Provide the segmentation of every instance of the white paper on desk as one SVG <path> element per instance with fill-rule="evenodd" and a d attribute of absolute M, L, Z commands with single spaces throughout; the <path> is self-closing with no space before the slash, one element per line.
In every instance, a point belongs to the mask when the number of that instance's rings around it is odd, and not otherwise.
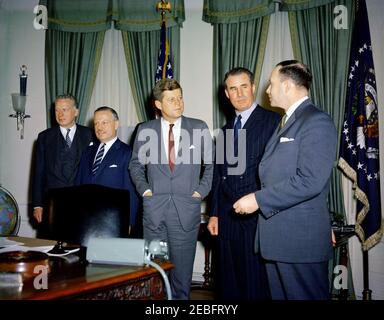
<path fill-rule="evenodd" d="M 6 237 L 0 237 L 0 248 L 5 247 L 9 247 L 19 245 L 23 245 L 23 243 L 21 242 L 19 242 L 7 239 Z"/>
<path fill-rule="evenodd" d="M 14 251 L 37 251 L 46 253 L 51 250 L 54 246 L 53 245 L 49 246 L 43 246 L 31 247 L 20 245 L 15 245 L 11 246 L 0 249 L 0 253 Z"/>

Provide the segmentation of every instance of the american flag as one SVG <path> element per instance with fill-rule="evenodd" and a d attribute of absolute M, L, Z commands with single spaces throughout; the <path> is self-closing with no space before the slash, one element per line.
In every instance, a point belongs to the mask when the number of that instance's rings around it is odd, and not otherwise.
<path fill-rule="evenodd" d="M 173 72 L 170 57 L 170 49 L 169 44 L 167 38 L 167 33 L 166 22 L 164 21 L 163 20 L 161 28 L 160 47 L 159 51 L 158 62 L 155 78 L 155 83 L 162 79 L 169 79 L 173 78 Z"/>
<path fill-rule="evenodd" d="M 362 247 L 364 251 L 368 250 L 379 242 L 383 234 L 383 229 L 381 213 L 379 170 L 379 124 L 376 85 L 368 18 L 365 1 L 359 1 L 353 33 L 349 67 L 348 82 L 344 122 L 341 137 L 339 166 L 345 175 L 353 181 L 354 194 L 357 199 L 356 231 L 362 243 Z"/>

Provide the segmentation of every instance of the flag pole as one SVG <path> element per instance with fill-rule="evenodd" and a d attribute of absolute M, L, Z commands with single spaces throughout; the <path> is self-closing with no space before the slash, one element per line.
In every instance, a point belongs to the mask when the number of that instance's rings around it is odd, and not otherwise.
<path fill-rule="evenodd" d="M 372 298 L 372 290 L 369 289 L 369 263 L 368 250 L 364 250 L 363 253 L 363 283 L 364 289 L 362 293 L 363 293 L 363 300 L 371 300 Z"/>
<path fill-rule="evenodd" d="M 164 0 L 160 0 L 156 5 L 156 10 L 161 12 L 161 22 L 162 24 L 165 20 L 165 16 L 166 12 L 171 12 L 171 3 Z"/>

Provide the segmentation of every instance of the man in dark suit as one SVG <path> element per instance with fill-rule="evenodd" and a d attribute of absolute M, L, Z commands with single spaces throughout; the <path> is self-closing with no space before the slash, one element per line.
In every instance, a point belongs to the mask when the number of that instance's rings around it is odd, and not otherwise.
<path fill-rule="evenodd" d="M 198 233 L 201 219 L 201 201 L 210 191 L 213 173 L 213 143 L 208 127 L 203 121 L 182 116 L 184 109 L 182 90 L 178 82 L 172 79 L 158 81 L 153 90 L 155 105 L 161 112 L 161 118 L 141 124 L 136 135 L 130 167 L 131 176 L 136 186 L 137 191 L 143 196 L 143 216 L 144 238 L 150 241 L 156 239 L 167 241 L 171 261 L 175 267 L 170 274 L 170 279 L 173 299 L 188 299 L 189 295 Z"/>
<path fill-rule="evenodd" d="M 246 68 L 234 68 L 227 73 L 224 80 L 225 92 L 235 110 L 236 116 L 227 123 L 222 129 L 222 133 L 216 141 L 216 154 L 221 153 L 225 154 L 223 162 L 217 155 L 214 173 L 211 216 L 208 225 L 208 229 L 212 235 L 218 235 L 218 268 L 219 272 L 218 291 L 219 297 L 223 299 L 256 300 L 268 298 L 268 288 L 265 270 L 258 255 L 254 253 L 254 240 L 257 222 L 257 215 L 241 216 L 234 213 L 232 206 L 238 199 L 252 191 L 260 189 L 258 174 L 258 166 L 266 145 L 270 137 L 279 123 L 280 116 L 257 105 L 254 99 L 255 87 L 253 80 L 253 74 Z M 239 171 L 231 173 L 235 168 L 231 157 L 238 156 L 238 163 Z M 236 128 L 240 132 L 235 135 Z M 234 143 L 239 145 L 232 147 Z M 230 143 L 228 148 L 227 141 Z"/>
<path fill-rule="evenodd" d="M 92 140 L 92 130 L 86 127 L 76 124 L 75 120 L 79 113 L 76 100 L 72 95 L 66 94 L 58 96 L 55 100 L 55 115 L 58 126 L 47 129 L 39 133 L 36 145 L 35 162 L 32 192 L 33 215 L 39 224 L 43 221 L 43 213 L 46 206 L 48 193 L 50 189 L 70 186 L 74 185 L 76 174 L 82 151 L 89 145 Z"/>
<path fill-rule="evenodd" d="M 133 227 L 135 225 L 138 205 L 138 198 L 130 177 L 128 168 L 132 153 L 131 148 L 117 137 L 117 132 L 119 125 L 119 120 L 118 115 L 114 109 L 106 106 L 97 109 L 94 113 L 94 126 L 96 136 L 100 142 L 92 145 L 85 149 L 82 155 L 76 179 L 76 184 L 97 184 L 113 188 L 128 190 L 130 195 L 129 199 L 130 203 L 130 226 Z"/>
<path fill-rule="evenodd" d="M 267 274 L 273 299 L 329 299 L 328 261 L 332 256 L 330 213 L 327 206 L 327 197 L 329 190 L 329 181 L 336 154 L 337 136 L 333 121 L 327 114 L 317 108 L 307 97 L 312 78 L 310 71 L 307 66 L 295 60 L 280 62 L 272 72 L 267 93 L 272 105 L 284 109 L 285 115 L 280 126 L 274 133 L 268 143 L 259 167 L 261 190 L 248 194 L 234 204 L 235 212 L 242 214 L 252 213 L 260 208 L 258 225 L 255 241 L 256 249 L 266 261 Z"/>

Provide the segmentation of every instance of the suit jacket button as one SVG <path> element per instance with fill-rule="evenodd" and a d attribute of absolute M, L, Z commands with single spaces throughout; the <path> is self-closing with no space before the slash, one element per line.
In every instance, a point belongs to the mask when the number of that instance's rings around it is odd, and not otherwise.
<path fill-rule="evenodd" d="M 240 176 L 240 179 L 243 179 L 243 176 Z"/>
<path fill-rule="evenodd" d="M 226 179 L 225 175 L 224 177 L 222 177 L 223 180 L 227 180 Z"/>

